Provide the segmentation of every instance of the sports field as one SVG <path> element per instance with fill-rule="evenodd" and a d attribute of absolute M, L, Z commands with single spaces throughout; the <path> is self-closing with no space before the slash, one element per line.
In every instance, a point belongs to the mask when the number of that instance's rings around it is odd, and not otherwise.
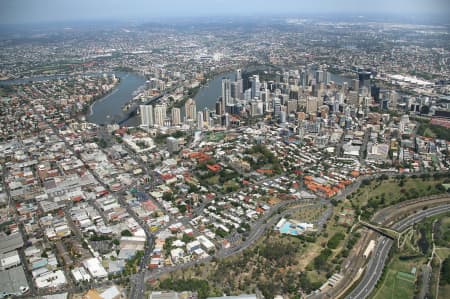
<path fill-rule="evenodd" d="M 401 272 L 389 269 L 386 277 L 382 285 L 375 294 L 374 299 L 410 299 L 414 297 L 415 281 L 415 276 L 409 273 Z"/>

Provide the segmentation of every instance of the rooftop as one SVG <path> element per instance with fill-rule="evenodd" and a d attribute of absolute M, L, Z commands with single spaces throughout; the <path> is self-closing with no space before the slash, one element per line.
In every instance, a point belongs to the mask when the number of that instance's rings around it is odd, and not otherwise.
<path fill-rule="evenodd" d="M 21 288 L 25 287 L 28 288 L 28 284 L 23 268 L 20 266 L 4 271 L 0 271 L 0 298 L 2 298 L 6 295 L 11 294 L 21 294 Z"/>

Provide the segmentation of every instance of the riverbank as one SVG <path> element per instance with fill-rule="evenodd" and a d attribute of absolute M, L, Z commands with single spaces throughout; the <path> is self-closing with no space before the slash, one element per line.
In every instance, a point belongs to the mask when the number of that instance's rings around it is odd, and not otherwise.
<path fill-rule="evenodd" d="M 120 84 L 120 83 L 114 87 L 106 93 L 99 99 L 97 100 L 93 100 L 89 107 L 89 116 L 92 116 L 93 114 L 93 108 L 94 104 L 98 102 L 99 101 L 103 101 L 115 93 L 119 90 L 117 86 Z"/>
<path fill-rule="evenodd" d="M 120 79 L 120 83 L 108 94 L 97 100 L 90 105 L 88 113 L 86 117 L 88 121 L 99 125 L 115 123 L 120 121 L 124 117 L 123 106 L 131 102 L 135 96 L 134 94 L 138 89 L 144 85 L 146 81 L 144 77 L 136 73 L 117 73 L 116 76 Z"/>

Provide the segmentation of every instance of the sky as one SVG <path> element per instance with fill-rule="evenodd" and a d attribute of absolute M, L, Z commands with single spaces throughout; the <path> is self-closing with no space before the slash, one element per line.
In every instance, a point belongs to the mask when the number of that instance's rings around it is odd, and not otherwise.
<path fill-rule="evenodd" d="M 151 20 L 155 18 L 210 16 L 240 16 L 314 14 L 377 14 L 408 15 L 438 14 L 450 17 L 450 0 L 269 0 L 137 0 L 0 0 L 0 24 L 13 24 L 42 23 L 72 21 L 128 20 Z"/>

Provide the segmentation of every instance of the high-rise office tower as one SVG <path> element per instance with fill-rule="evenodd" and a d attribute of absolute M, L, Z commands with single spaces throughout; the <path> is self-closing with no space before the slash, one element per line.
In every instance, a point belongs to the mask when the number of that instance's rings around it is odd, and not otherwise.
<path fill-rule="evenodd" d="M 231 122 L 231 118 L 229 114 L 227 113 L 225 113 L 222 117 L 222 125 L 226 127 L 230 127 Z"/>
<path fill-rule="evenodd" d="M 153 107 L 150 105 L 140 105 L 140 111 L 141 125 L 149 127 L 154 125 L 153 111 Z"/>
<path fill-rule="evenodd" d="M 280 116 L 281 110 L 281 100 L 279 98 L 275 98 L 273 101 L 273 111 L 274 117 L 276 117 Z"/>
<path fill-rule="evenodd" d="M 252 117 L 262 115 L 263 113 L 263 102 L 260 100 L 256 100 L 258 101 L 253 101 L 250 103 L 251 107 L 251 115 Z"/>
<path fill-rule="evenodd" d="M 390 100 L 389 105 L 390 105 L 389 109 L 390 108 L 396 109 L 397 107 L 399 95 L 398 94 L 396 91 L 392 90 L 392 92 L 391 90 L 389 94 L 390 96 Z"/>
<path fill-rule="evenodd" d="M 204 123 L 205 121 L 207 125 L 208 124 L 209 127 L 210 121 L 210 112 L 208 108 L 206 106 L 203 111 L 203 115 Z"/>
<path fill-rule="evenodd" d="M 225 106 L 229 104 L 233 104 L 231 102 L 231 86 L 230 79 L 228 78 L 223 78 L 222 81 L 222 99 Z"/>
<path fill-rule="evenodd" d="M 236 77 L 237 89 L 238 94 L 237 98 L 242 99 L 244 90 L 244 86 L 242 77 L 242 73 L 241 69 L 238 69 L 236 73 Z"/>
<path fill-rule="evenodd" d="M 359 88 L 366 87 L 369 89 L 370 89 L 371 85 L 371 73 L 366 71 L 363 71 L 358 73 L 359 81 Z"/>
<path fill-rule="evenodd" d="M 298 86 L 291 86 L 289 93 L 289 99 L 293 99 L 298 100 L 299 98 L 299 90 Z"/>
<path fill-rule="evenodd" d="M 242 78 L 242 73 L 241 69 L 237 69 L 236 74 L 236 81 L 241 80 Z"/>
<path fill-rule="evenodd" d="M 321 70 L 317 70 L 315 73 L 315 79 L 317 84 L 324 82 L 324 72 Z"/>
<path fill-rule="evenodd" d="M 202 130 L 203 128 L 204 121 L 203 116 L 203 112 L 199 111 L 197 114 L 197 128 L 198 130 Z"/>
<path fill-rule="evenodd" d="M 352 85 L 351 85 L 353 90 L 357 92 L 359 92 L 359 80 L 355 79 L 352 80 Z"/>
<path fill-rule="evenodd" d="M 289 113 L 293 113 L 297 112 L 298 105 L 298 101 L 296 100 L 289 100 L 287 103 L 287 112 Z"/>
<path fill-rule="evenodd" d="M 174 107 L 171 112 L 172 124 L 173 126 L 177 126 L 181 124 L 181 109 L 176 107 Z"/>
<path fill-rule="evenodd" d="M 196 101 L 191 98 L 190 98 L 186 101 L 185 105 L 185 109 L 186 119 L 189 120 L 195 120 L 196 116 Z"/>
<path fill-rule="evenodd" d="M 282 123 L 286 123 L 287 121 L 287 115 L 286 111 L 281 111 L 280 114 L 280 122 Z"/>
<path fill-rule="evenodd" d="M 251 86 L 251 98 L 254 99 L 255 97 L 259 97 L 260 87 L 259 77 L 258 75 L 254 75 L 250 80 Z"/>
<path fill-rule="evenodd" d="M 316 114 L 318 107 L 318 99 L 315 97 L 309 97 L 306 102 L 306 113 Z"/>
<path fill-rule="evenodd" d="M 230 95 L 232 99 L 239 99 L 240 97 L 240 93 L 239 91 L 240 87 L 238 82 L 232 82 L 230 87 L 231 87 Z"/>
<path fill-rule="evenodd" d="M 164 122 L 166 117 L 166 105 L 164 104 L 159 104 L 154 107 L 155 119 L 154 121 L 156 126 L 164 126 Z"/>
<path fill-rule="evenodd" d="M 302 88 L 305 88 L 307 84 L 307 74 L 305 70 L 303 68 L 300 73 L 300 81 L 299 83 Z"/>
<path fill-rule="evenodd" d="M 348 95 L 347 96 L 347 104 L 352 106 L 354 107 L 358 107 L 359 105 L 359 95 L 357 91 L 349 91 Z"/>
<path fill-rule="evenodd" d="M 223 102 L 221 97 L 220 96 L 217 102 L 216 100 L 216 114 L 218 115 L 222 115 L 224 112 L 224 107 Z"/>

